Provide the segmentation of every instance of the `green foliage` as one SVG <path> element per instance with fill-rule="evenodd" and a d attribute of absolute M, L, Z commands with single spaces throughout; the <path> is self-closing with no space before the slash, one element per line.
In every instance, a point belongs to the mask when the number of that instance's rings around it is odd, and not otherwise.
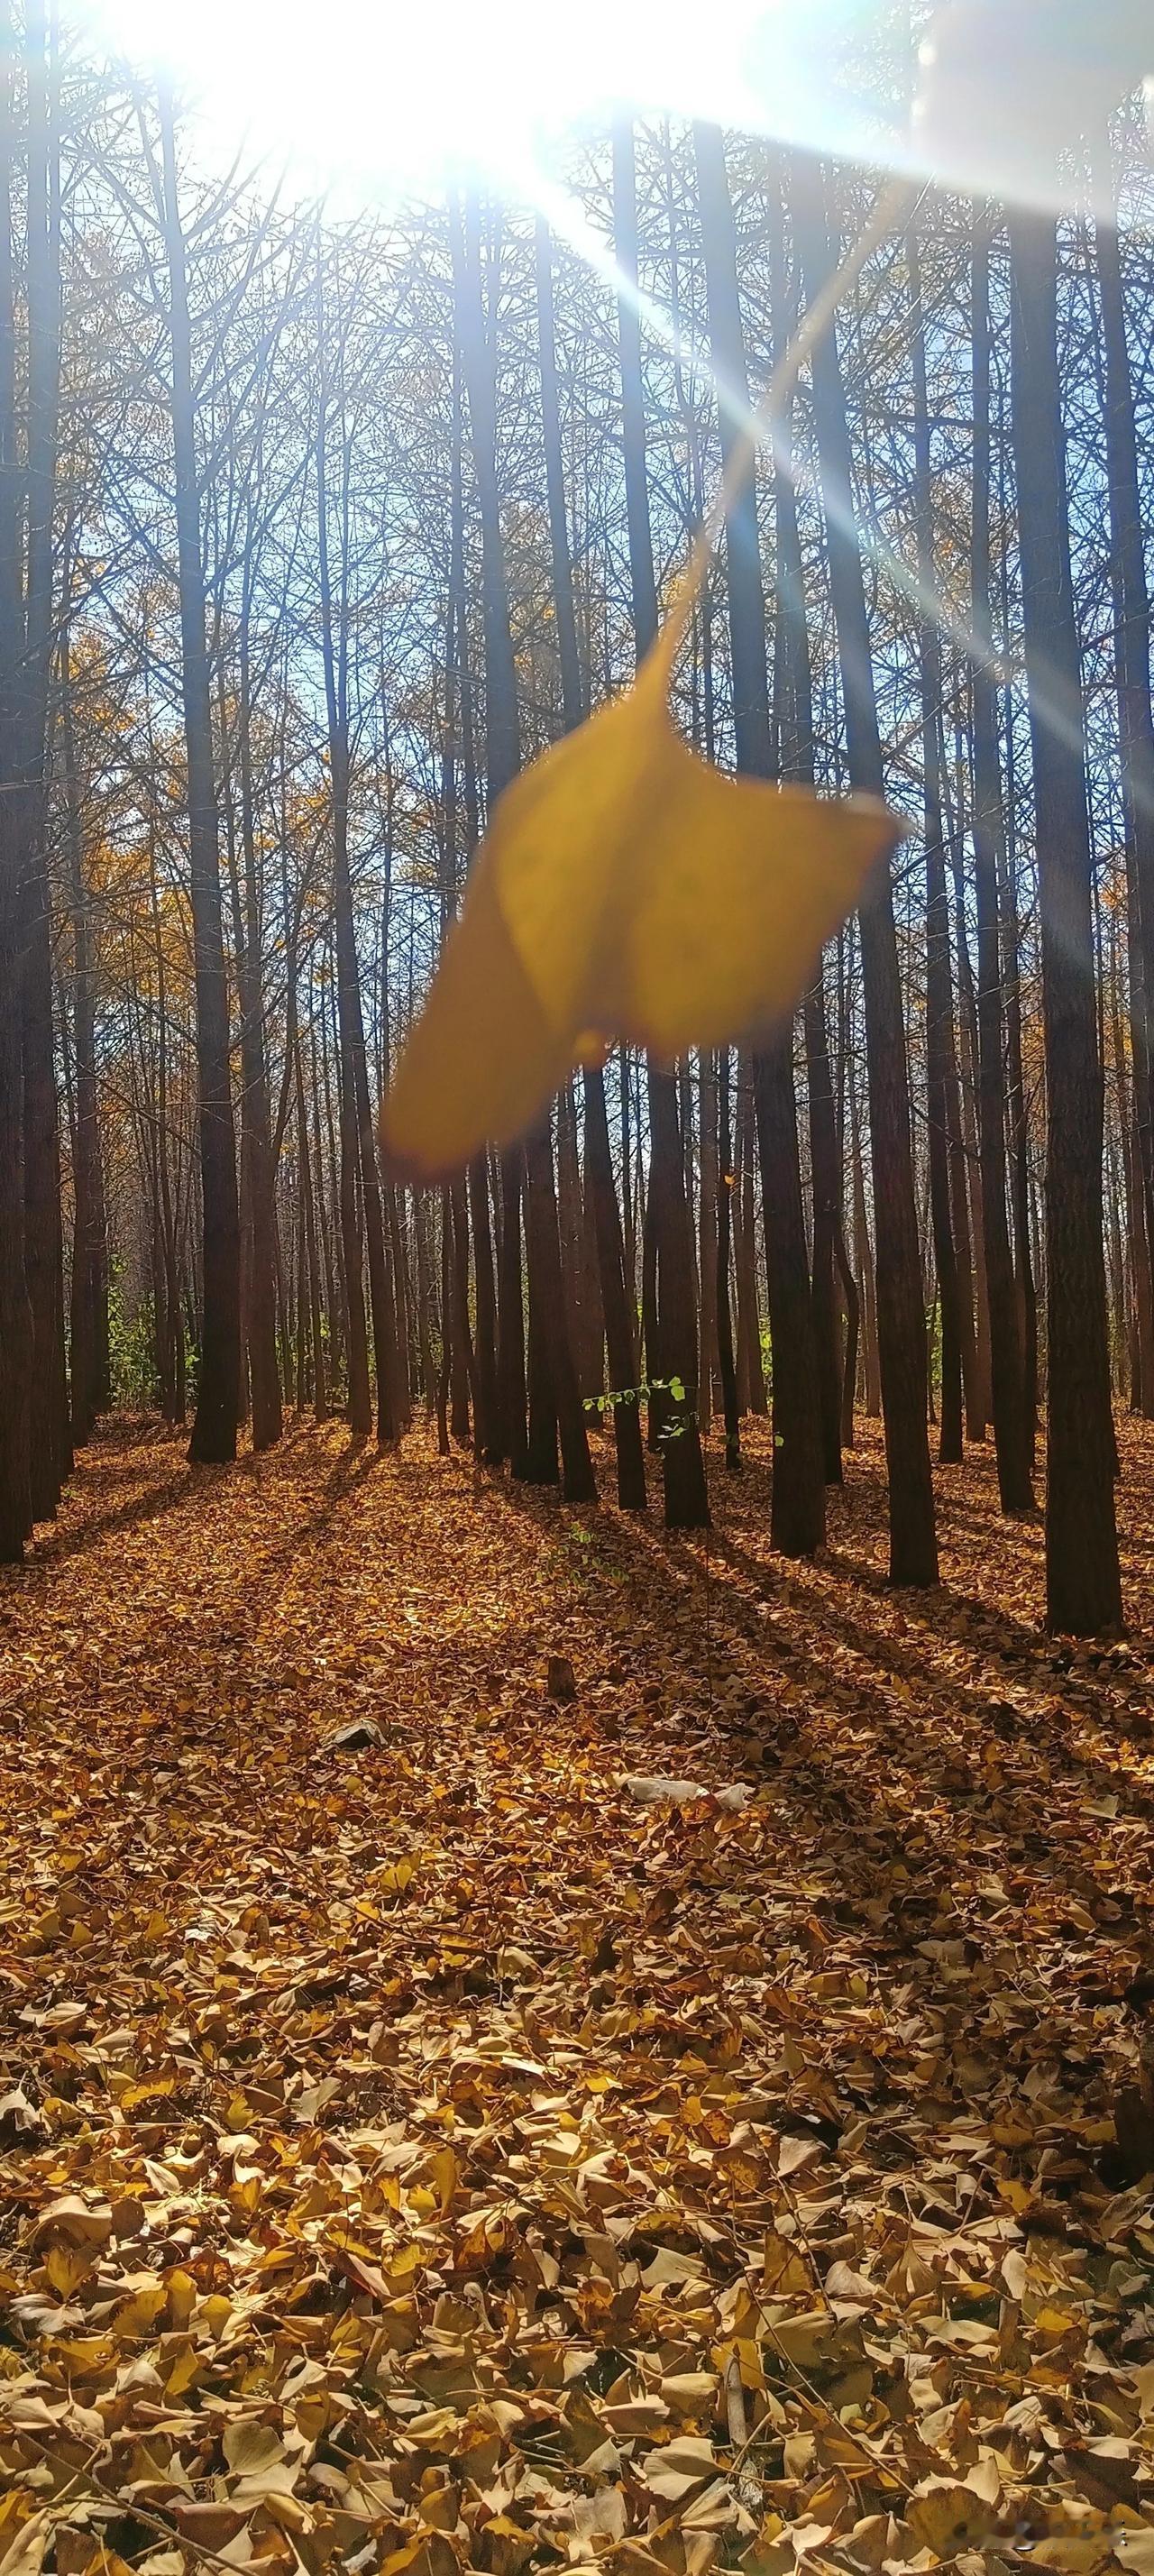
<path fill-rule="evenodd" d="M 156 1401 L 155 1323 L 154 1300 L 150 1295 L 131 1308 L 125 1298 L 122 1266 L 114 1265 L 109 1286 L 109 1349 L 113 1404 L 118 1409 L 135 1412 L 153 1409 Z"/>
<path fill-rule="evenodd" d="M 678 1374 L 669 1377 L 646 1380 L 636 1387 L 612 1391 L 584 1399 L 585 1411 L 602 1415 L 621 1406 L 650 1402 L 655 1394 L 668 1393 L 673 1405 L 679 1408 L 677 1415 L 662 1426 L 658 1434 L 658 1446 L 680 1438 L 697 1419 L 696 1408 L 689 1405 L 684 1381 Z"/>

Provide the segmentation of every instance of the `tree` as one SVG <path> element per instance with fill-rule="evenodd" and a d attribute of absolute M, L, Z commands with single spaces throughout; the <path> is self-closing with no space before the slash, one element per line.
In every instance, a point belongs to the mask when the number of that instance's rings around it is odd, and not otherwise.
<path fill-rule="evenodd" d="M 15 158 L 14 107 L 10 13 L 5 10 L 1 23 L 6 40 L 0 74 L 0 1563 L 19 1563 L 32 1526 L 30 1463 L 30 1386 L 34 1328 L 26 1282 L 23 1081 L 23 879 L 25 840 L 20 789 L 23 774 L 22 621 L 20 557 L 20 461 L 17 453 L 12 198 Z"/>
<path fill-rule="evenodd" d="M 582 1068 L 587 1186 L 592 1205 L 613 1414 L 619 1504 L 626 1509 L 645 1509 L 647 1496 L 640 1422 L 637 1341 L 626 1276 L 624 1239 L 610 1144 L 604 1078 L 601 1066 L 591 1063 Z M 581 722 L 586 711 L 581 676 L 565 498 L 557 380 L 552 245 L 548 227 L 540 216 L 534 229 L 542 419 L 553 599 L 556 613 L 564 724 L 568 731 Z"/>
<path fill-rule="evenodd" d="M 941 1331 L 939 1457 L 943 1463 L 958 1463 L 963 1457 L 962 1392 L 962 1313 L 950 1186 L 950 1090 L 956 1086 L 949 925 L 938 732 L 942 694 L 942 662 L 936 617 L 923 605 L 919 620 L 926 885 L 926 1035 L 929 1183 Z M 910 277 L 913 392 L 913 463 L 919 587 L 923 602 L 933 599 L 936 587 L 931 440 L 927 385 L 925 318 L 916 217 L 911 217 L 906 234 Z"/>
<path fill-rule="evenodd" d="M 497 479 L 495 377 L 481 289 L 479 204 L 475 192 L 467 200 L 458 244 L 457 314 L 468 399 L 482 538 L 482 593 L 486 649 L 486 767 L 490 810 L 520 767 L 520 724 Z M 596 1487 L 565 1309 L 551 1133 L 547 1117 L 529 1136 L 523 1161 L 527 1191 L 530 1330 L 537 1370 L 539 1441 L 534 1444 L 531 1421 L 526 1470 L 532 1481 L 553 1481 L 552 1444 L 547 1425 L 555 1418 L 561 1442 L 566 1500 L 596 1500 Z M 522 1159 L 516 1147 L 502 1155 L 501 1346 L 506 1356 L 501 1393 L 507 1445 L 517 1467 L 524 1410 L 521 1236 Z"/>
<path fill-rule="evenodd" d="M 811 1555 L 824 1541 L 825 1519 L 820 1399 L 799 1156 L 791 1029 L 786 1027 L 754 1058 L 754 1087 L 761 1159 L 773 1372 L 774 1457 L 771 1526 L 774 1543 L 787 1555 Z M 735 747 L 739 772 L 767 778 L 774 775 L 766 648 L 766 622 L 755 483 L 750 475 L 728 516 L 726 547 Z M 728 463 L 738 432 L 733 403 L 749 406 L 748 376 L 737 283 L 733 219 L 721 134 L 717 127 L 698 125 L 695 131 L 713 365 L 721 389 L 721 454 Z"/>
<path fill-rule="evenodd" d="M 977 919 L 980 1170 L 990 1315 L 992 1408 L 1001 1505 L 1006 1512 L 1028 1512 L 1033 1508 L 1032 1451 L 1022 1343 L 1008 1219 L 1004 1108 L 1004 1034 L 997 855 L 1004 839 L 990 596 L 990 425 L 991 347 L 989 291 L 990 215 L 980 203 L 974 211 L 972 253 L 972 364 L 973 420 L 971 572 L 972 621 L 976 647 L 971 683 L 974 787 L 975 906 Z"/>
<path fill-rule="evenodd" d="M 1100 298 L 1111 574 L 1114 608 L 1117 695 L 1129 897 L 1130 961 L 1135 1095 L 1146 1244 L 1154 1243 L 1154 1050 L 1151 1023 L 1154 1006 L 1154 724 L 1150 672 L 1151 624 L 1134 401 L 1117 224 L 1099 215 L 1095 235 Z M 1108 136 L 1099 143 L 1096 159 L 1100 184 L 1112 177 Z M 1143 1410 L 1154 1413 L 1154 1388 L 1143 1388 Z"/>
<path fill-rule="evenodd" d="M 171 363 L 171 424 L 174 456 L 184 723 L 188 787 L 188 840 L 195 957 L 203 1280 L 203 1320 L 196 1412 L 188 1455 L 198 1463 L 225 1463 L 236 1454 L 240 1367 L 240 1231 L 230 1061 L 230 1014 L 223 936 L 217 803 L 201 553 L 200 503 L 186 257 L 177 182 L 174 111 L 171 91 L 160 93 L 161 205 L 168 274 Z"/>
<path fill-rule="evenodd" d="M 909 1088 L 891 879 L 888 870 L 880 871 L 859 915 L 866 1026 L 873 1187 L 877 1251 L 877 1325 L 889 1487 L 891 1580 L 896 1584 L 928 1585 L 937 1581 L 937 1554 L 926 1424 L 926 1356 L 910 1124 Z M 864 584 L 854 508 L 851 443 L 836 334 L 825 332 L 812 355 L 812 389 L 833 603 L 843 681 L 848 769 L 853 787 L 880 796 L 885 783 Z M 797 157 L 791 204 L 799 259 L 807 296 L 816 294 L 831 268 L 829 238 L 819 166 Z"/>
<path fill-rule="evenodd" d="M 676 1077 L 650 1055 L 646 1063 L 650 1126 L 649 1219 L 653 1273 L 651 1328 L 646 1330 L 649 1379 L 660 1382 L 661 1400 L 656 1409 L 662 1458 L 666 1526 L 682 1528 L 708 1525 L 708 1501 L 697 1411 L 698 1361 L 692 1242 Z M 635 650 L 639 662 L 657 632 L 657 606 L 645 450 L 645 409 L 636 290 L 638 279 L 636 175 L 632 127 L 619 119 L 613 132 L 613 200 L 616 258 L 626 286 L 618 298 L 624 468 Z"/>
<path fill-rule="evenodd" d="M 1111 1414 L 1102 1223 L 1103 1090 L 1096 1017 L 1084 726 L 1071 568 L 1056 308 L 1057 228 L 1048 217 L 1015 209 L 1010 224 L 1012 275 L 1012 420 L 1039 881 L 1047 1103 L 1046 1153 L 1048 1406 L 1046 1544 L 1047 1612 L 1050 1627 L 1076 1635 L 1115 1630 L 1122 1618 L 1113 1484 L 1115 1453 Z"/>

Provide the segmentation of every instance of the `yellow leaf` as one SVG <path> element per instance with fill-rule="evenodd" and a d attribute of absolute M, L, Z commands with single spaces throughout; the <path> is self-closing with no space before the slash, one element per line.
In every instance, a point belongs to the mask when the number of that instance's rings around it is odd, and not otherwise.
<path fill-rule="evenodd" d="M 0 2537 L 0 2568 L 5 2576 L 38 2576 L 46 2549 L 52 2536 L 52 2518 L 46 2508 L 30 2513 L 10 2532 Z"/>
<path fill-rule="evenodd" d="M 165 2382 L 165 2394 L 171 2403 L 185 2395 L 194 2384 L 203 2366 L 202 2360 L 189 2343 L 177 2356 Z"/>
<path fill-rule="evenodd" d="M 456 2157 L 451 2147 L 446 2145 L 433 2157 L 430 2169 L 430 2177 L 437 2196 L 437 2203 L 442 2214 L 446 2214 L 450 2207 L 459 2182 L 459 2170 Z"/>
<path fill-rule="evenodd" d="M 416 1876 L 417 1864 L 409 1859 L 403 1859 L 393 1864 L 387 1865 L 376 1873 L 375 1884 L 381 1895 L 395 1897 L 403 1895 L 408 1889 Z"/>
<path fill-rule="evenodd" d="M 174 2330 L 182 2330 L 188 2325 L 192 2315 L 197 2293 L 196 2284 L 192 2276 L 178 2266 L 165 2276 L 165 2286 L 168 2298 L 170 2322 Z"/>
<path fill-rule="evenodd" d="M 485 1143 L 507 1143 L 522 1134 L 599 1032 L 650 1048 L 665 1058 L 767 1029 L 790 1013 L 815 965 L 823 942 L 853 906 L 871 869 L 902 828 L 875 799 L 823 800 L 807 790 L 722 774 L 691 751 L 676 731 L 668 706 L 669 652 L 662 637 L 629 692 L 544 754 L 509 787 L 495 811 L 425 1006 L 406 1047 L 382 1113 L 382 1141 L 392 1164 L 425 1181 L 457 1168 Z"/>
<path fill-rule="evenodd" d="M 171 2096 L 176 2088 L 176 2080 L 173 2076 L 128 2083 L 118 2095 L 118 2108 L 126 2116 L 143 2105 Z"/>
<path fill-rule="evenodd" d="M 92 2271 L 92 2261 L 83 2249 L 58 2244 L 51 2247 L 46 2258 L 44 2268 L 51 2285 L 61 2299 L 66 2301 Z"/>
<path fill-rule="evenodd" d="M 907 2510 L 907 2520 L 918 2541 L 940 2557 L 951 2557 L 961 2550 L 981 2550 L 997 2520 L 990 2504 L 960 2482 L 929 2478 L 916 2490 Z"/>
<path fill-rule="evenodd" d="M 113 2329 L 118 2339 L 132 2340 L 147 2334 L 167 2305 L 167 2289 L 163 2282 L 157 2282 L 138 2291 L 117 2309 L 113 2322 Z"/>

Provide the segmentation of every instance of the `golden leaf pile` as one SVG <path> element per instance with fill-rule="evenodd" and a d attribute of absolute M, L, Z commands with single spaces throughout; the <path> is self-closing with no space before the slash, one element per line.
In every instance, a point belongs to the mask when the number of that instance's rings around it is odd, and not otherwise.
<path fill-rule="evenodd" d="M 709 1557 L 711 1653 L 702 1656 L 704 1546 L 533 1498 L 478 1494 L 468 1460 L 352 1456 L 335 1426 L 208 1484 L 185 1475 L 174 1443 L 98 1444 L 25 1572 L 0 1580 L 0 2568 L 5 2576 L 177 2576 L 203 2565 L 320 2576 L 508 2576 L 573 2567 L 612 2576 L 775 2576 L 1058 2568 L 1105 2576 L 1154 2567 L 1154 2211 L 1149 2180 L 1120 2171 L 1113 2116 L 1136 2063 L 1136 2022 L 1118 1998 L 1152 1948 L 1153 1668 L 1143 1647 L 1069 1650 L 1041 1635 L 1041 1556 L 999 1518 L 988 1461 L 941 1479 L 945 1592 L 902 1606 L 887 1592 L 881 1443 L 869 1431 L 824 1564 L 785 1570 L 766 1546 L 767 1434 L 742 1483 L 722 1485 Z M 1147 1426 L 1124 1423 L 1127 1613 L 1149 1637 L 1154 1449 Z M 636 1802 L 627 1780 L 745 1786 L 744 1804 Z M 576 1698 L 548 1701 L 553 1655 L 571 1660 Z"/>

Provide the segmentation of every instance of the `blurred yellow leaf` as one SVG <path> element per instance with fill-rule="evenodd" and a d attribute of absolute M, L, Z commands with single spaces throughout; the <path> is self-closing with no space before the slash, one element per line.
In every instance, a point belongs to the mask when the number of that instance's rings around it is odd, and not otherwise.
<path fill-rule="evenodd" d="M 391 1164 L 425 1181 L 459 1167 L 486 1142 L 507 1143 L 521 1134 L 600 1034 L 627 1040 L 669 1058 L 767 1028 L 791 1012 L 829 935 L 853 906 L 873 865 L 898 837 L 901 826 L 876 799 L 822 800 L 809 791 L 724 774 L 701 760 L 678 735 L 667 702 L 670 657 L 662 638 L 629 691 L 544 754 L 509 787 L 495 811 L 422 1014 L 408 1042 L 382 1112 L 382 1139 Z"/>

